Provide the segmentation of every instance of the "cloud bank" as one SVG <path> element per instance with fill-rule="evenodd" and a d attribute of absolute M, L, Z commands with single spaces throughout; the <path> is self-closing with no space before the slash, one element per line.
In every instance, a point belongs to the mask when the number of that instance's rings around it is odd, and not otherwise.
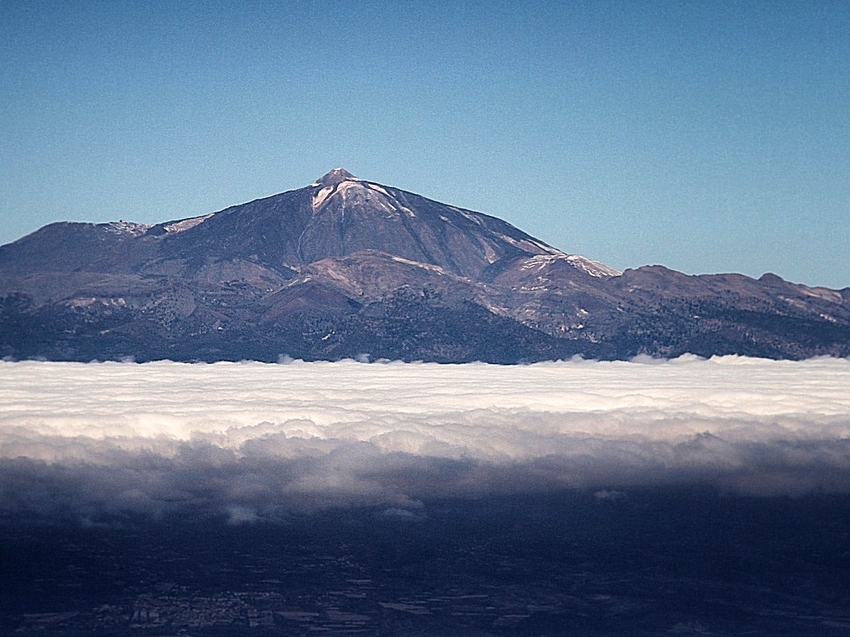
<path fill-rule="evenodd" d="M 607 493 L 639 486 L 700 484 L 749 495 L 797 495 L 813 492 L 850 492 L 850 360 L 822 358 L 799 362 L 723 357 L 707 360 L 685 357 L 670 361 L 595 362 L 575 361 L 518 366 L 324 362 L 179 364 L 0 362 L 0 513 L 98 520 L 130 515 L 221 515 L 234 523 L 283 518 L 290 512 L 335 506 L 368 505 L 415 512 L 422 501 L 437 497 L 466 497 L 579 488 Z"/>

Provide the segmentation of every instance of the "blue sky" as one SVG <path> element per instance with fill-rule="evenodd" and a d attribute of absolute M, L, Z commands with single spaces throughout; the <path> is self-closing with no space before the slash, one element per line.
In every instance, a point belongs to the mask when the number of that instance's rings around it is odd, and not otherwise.
<path fill-rule="evenodd" d="M 850 281 L 850 2 L 639 2 L 334 2 L 66 2 L 1 0 L 0 5 L 0 243 L 6 243 L 56 220 L 155 222 L 201 214 L 305 185 L 338 165 L 364 178 L 500 217 L 567 252 L 582 254 L 620 269 L 658 263 L 692 274 L 735 271 L 757 277 L 768 270 L 793 281 L 842 289 Z"/>

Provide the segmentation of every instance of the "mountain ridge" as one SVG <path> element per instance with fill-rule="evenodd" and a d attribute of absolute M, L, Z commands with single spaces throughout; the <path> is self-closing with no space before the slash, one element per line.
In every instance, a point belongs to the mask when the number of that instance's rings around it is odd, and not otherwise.
<path fill-rule="evenodd" d="M 770 273 L 756 280 L 739 274 L 687 275 L 658 265 L 620 271 L 585 257 L 563 252 L 500 219 L 356 177 L 338 167 L 307 186 L 203 215 L 148 225 L 122 221 L 103 224 L 57 222 L 0 248 L 0 356 L 16 359 L 39 357 L 60 360 L 171 358 L 175 360 L 276 359 L 281 355 L 330 360 L 368 354 L 375 358 L 453 362 L 475 360 L 508 363 L 569 357 L 628 358 L 640 354 L 659 356 L 733 354 L 779 358 L 850 355 L 850 288 L 835 290 L 792 284 Z"/>

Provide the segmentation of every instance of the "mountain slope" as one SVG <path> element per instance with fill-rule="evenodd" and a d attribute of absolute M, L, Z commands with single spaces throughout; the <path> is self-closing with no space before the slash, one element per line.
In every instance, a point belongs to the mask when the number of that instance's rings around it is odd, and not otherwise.
<path fill-rule="evenodd" d="M 0 249 L 0 356 L 79 360 L 115 358 L 195 360 L 240 359 L 276 360 L 281 354 L 317 360 L 361 356 L 410 360 L 519 362 L 573 356 L 626 358 L 639 354 L 673 356 L 688 352 L 704 355 L 733 353 L 781 358 L 850 354 L 850 290 L 836 291 L 790 284 L 770 274 L 757 280 L 739 275 L 689 276 L 657 266 L 619 272 L 584 257 L 564 253 L 499 219 L 357 178 L 337 168 L 309 186 L 202 216 L 148 226 L 124 222 L 104 224 L 54 223 Z"/>

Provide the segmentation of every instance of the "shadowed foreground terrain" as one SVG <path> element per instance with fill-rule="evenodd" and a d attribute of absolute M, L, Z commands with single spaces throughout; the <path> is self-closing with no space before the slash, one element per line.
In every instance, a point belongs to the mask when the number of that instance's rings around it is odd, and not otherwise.
<path fill-rule="evenodd" d="M 850 502 L 847 495 L 763 498 L 725 496 L 709 489 L 604 491 L 425 502 L 420 509 L 360 508 L 300 514 L 272 523 L 227 524 L 223 519 L 111 519 L 85 525 L 4 518 L 0 527 L 0 630 L 3 634 L 55 636 L 303 635 L 846 635 L 850 633 Z"/>

